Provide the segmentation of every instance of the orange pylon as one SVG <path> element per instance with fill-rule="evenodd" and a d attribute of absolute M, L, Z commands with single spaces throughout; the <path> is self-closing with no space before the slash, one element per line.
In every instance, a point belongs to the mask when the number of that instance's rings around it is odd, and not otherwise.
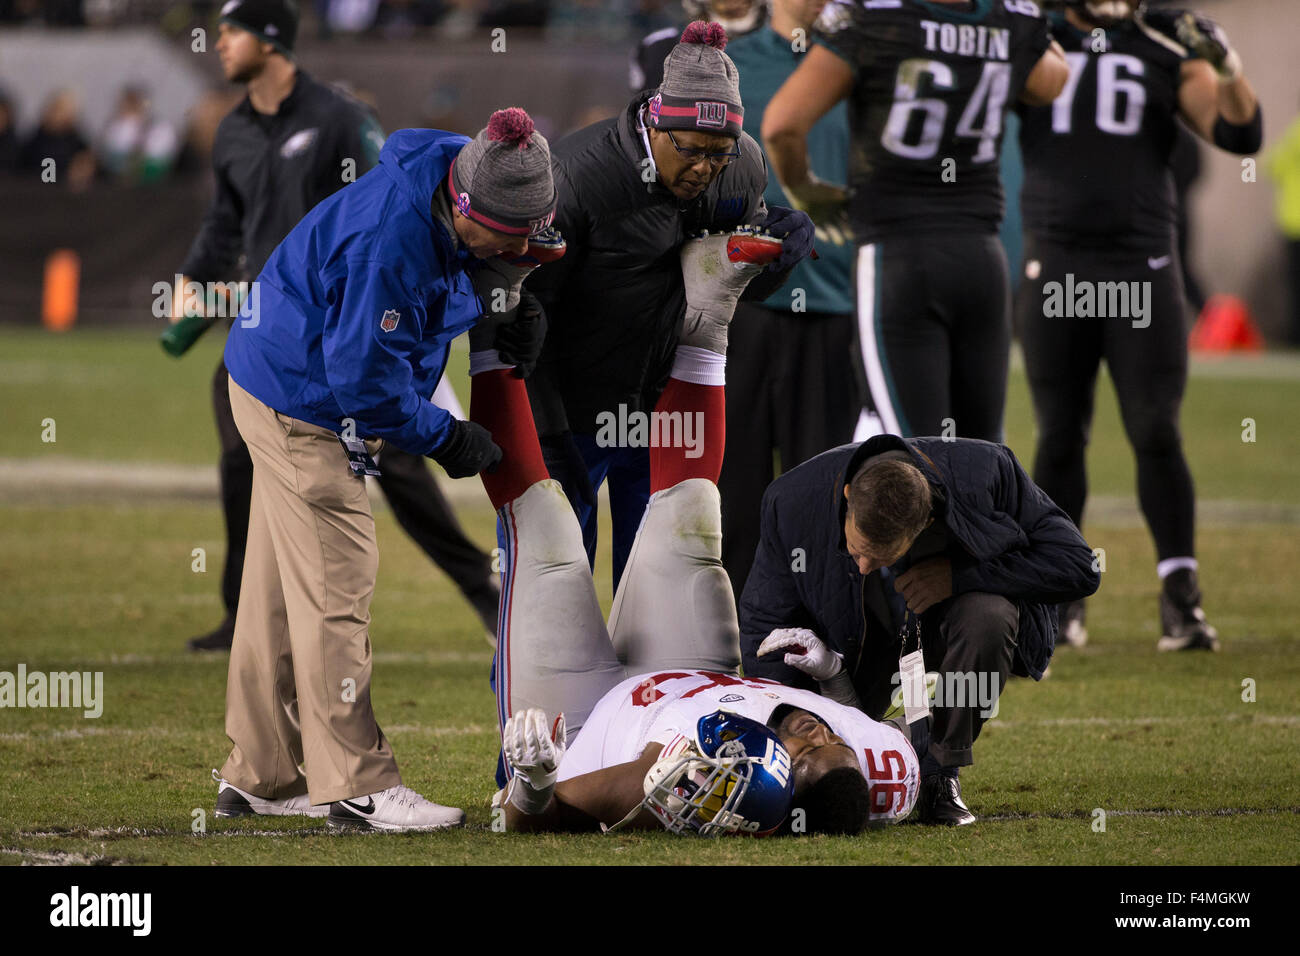
<path fill-rule="evenodd" d="M 78 310 L 80 259 L 75 251 L 68 249 L 59 249 L 50 253 L 46 260 L 42 306 L 42 321 L 47 328 L 53 331 L 65 331 L 76 322 Z"/>

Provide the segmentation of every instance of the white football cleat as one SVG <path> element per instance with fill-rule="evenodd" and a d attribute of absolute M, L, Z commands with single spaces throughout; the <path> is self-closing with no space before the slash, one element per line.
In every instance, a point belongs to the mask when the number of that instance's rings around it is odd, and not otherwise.
<path fill-rule="evenodd" d="M 725 355 L 728 327 L 739 299 L 750 281 L 781 255 L 784 242 L 754 227 L 744 226 L 731 233 L 701 234 L 682 243 L 680 255 L 687 307 L 679 343 Z"/>
<path fill-rule="evenodd" d="M 219 783 L 219 788 L 215 811 L 215 816 L 223 818 L 235 818 L 254 815 L 277 816 L 303 815 L 310 817 L 325 817 L 329 812 L 329 805 L 312 805 L 307 795 L 302 795 L 274 800 L 260 797 L 236 787 L 227 781 L 214 769 L 212 773 L 213 779 Z"/>
<path fill-rule="evenodd" d="M 367 796 L 337 801 L 330 805 L 328 823 L 331 828 L 369 830 L 388 832 L 427 831 L 463 826 L 465 819 L 464 810 L 442 806 L 432 802 L 404 785 L 398 785 Z"/>

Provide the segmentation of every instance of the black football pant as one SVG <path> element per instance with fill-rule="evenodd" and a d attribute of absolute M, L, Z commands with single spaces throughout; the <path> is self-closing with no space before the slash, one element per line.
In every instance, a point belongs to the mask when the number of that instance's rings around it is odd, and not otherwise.
<path fill-rule="evenodd" d="M 467 538 L 423 458 L 386 444 L 380 455 L 380 485 L 400 526 L 455 583 L 475 610 L 486 629 L 495 636 L 498 612 L 498 591 L 493 581 L 490 559 Z M 221 589 L 228 622 L 233 627 L 239 596 L 247 537 L 253 473 L 251 458 L 231 415 L 227 369 L 222 361 L 213 379 L 213 403 L 221 445 L 220 484 L 227 535 L 227 549 Z"/>
<path fill-rule="evenodd" d="M 1004 252 L 996 234 L 960 233 L 893 237 L 860 246 L 855 270 L 859 341 L 873 404 L 887 432 L 904 436 L 949 436 L 1001 441 L 1011 338 L 1007 266 Z"/>
<path fill-rule="evenodd" d="M 854 323 L 852 314 L 796 313 L 740 302 L 729 329 L 726 377 L 726 447 L 719 483 L 722 524 L 722 559 L 737 597 L 742 593 L 759 541 L 761 498 L 775 476 L 826 450 L 851 441 L 864 401 L 855 361 Z"/>
<path fill-rule="evenodd" d="M 1115 388 L 1125 431 L 1136 456 L 1139 503 L 1154 540 L 1159 560 L 1194 555 L 1194 487 L 1181 444 L 1179 417 L 1188 371 L 1186 312 L 1179 258 L 1172 247 L 1163 251 L 1100 252 L 1092 249 L 1073 249 L 1025 236 L 1025 274 L 1016 299 L 1016 327 L 1021 338 L 1038 428 L 1033 480 L 1080 526 L 1087 493 L 1085 455 L 1094 408 L 1094 394 L 1100 362 L 1104 359 Z M 1146 316 L 1124 315 L 1103 318 L 1052 317 L 1044 313 L 1055 282 L 1064 293 L 1073 286 L 1076 314 L 1085 283 L 1136 283 L 1145 290 Z"/>

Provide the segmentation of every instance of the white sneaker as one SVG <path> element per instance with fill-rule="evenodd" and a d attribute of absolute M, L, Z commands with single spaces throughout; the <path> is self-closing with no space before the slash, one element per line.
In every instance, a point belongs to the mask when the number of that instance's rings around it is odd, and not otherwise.
<path fill-rule="evenodd" d="M 465 818 L 464 810 L 434 804 L 406 786 L 399 785 L 364 797 L 335 801 L 329 808 L 328 824 L 332 827 L 395 832 L 435 830 L 463 826 Z"/>
<path fill-rule="evenodd" d="M 219 783 L 219 788 L 215 811 L 215 816 L 223 818 L 235 818 L 254 815 L 282 816 L 297 815 L 320 818 L 329 815 L 329 805 L 312 805 L 307 795 L 302 795 L 275 800 L 262 798 L 236 787 L 227 781 L 214 769 L 212 773 L 213 779 Z"/>

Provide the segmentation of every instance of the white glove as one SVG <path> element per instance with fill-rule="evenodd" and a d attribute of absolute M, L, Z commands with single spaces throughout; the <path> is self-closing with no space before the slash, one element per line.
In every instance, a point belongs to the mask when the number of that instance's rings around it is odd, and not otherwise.
<path fill-rule="evenodd" d="M 818 681 L 828 681 L 843 672 L 843 660 L 841 655 L 830 649 L 813 631 L 803 628 L 783 628 L 773 630 L 758 647 L 759 658 L 785 649 L 784 661 L 787 665 L 802 671 Z"/>
<path fill-rule="evenodd" d="M 750 281 L 781 255 L 784 242 L 752 226 L 743 226 L 730 233 L 703 233 L 688 240 L 681 245 L 681 263 L 687 306 L 679 343 L 725 355 L 728 328 L 738 300 Z"/>
<path fill-rule="evenodd" d="M 548 723 L 546 715 L 541 709 L 533 708 L 519 711 L 507 721 L 502 733 L 502 750 L 508 764 L 514 771 L 507 799 L 525 813 L 540 813 L 549 801 L 557 779 L 559 767 L 566 749 L 564 716 L 559 714 L 552 728 Z"/>

